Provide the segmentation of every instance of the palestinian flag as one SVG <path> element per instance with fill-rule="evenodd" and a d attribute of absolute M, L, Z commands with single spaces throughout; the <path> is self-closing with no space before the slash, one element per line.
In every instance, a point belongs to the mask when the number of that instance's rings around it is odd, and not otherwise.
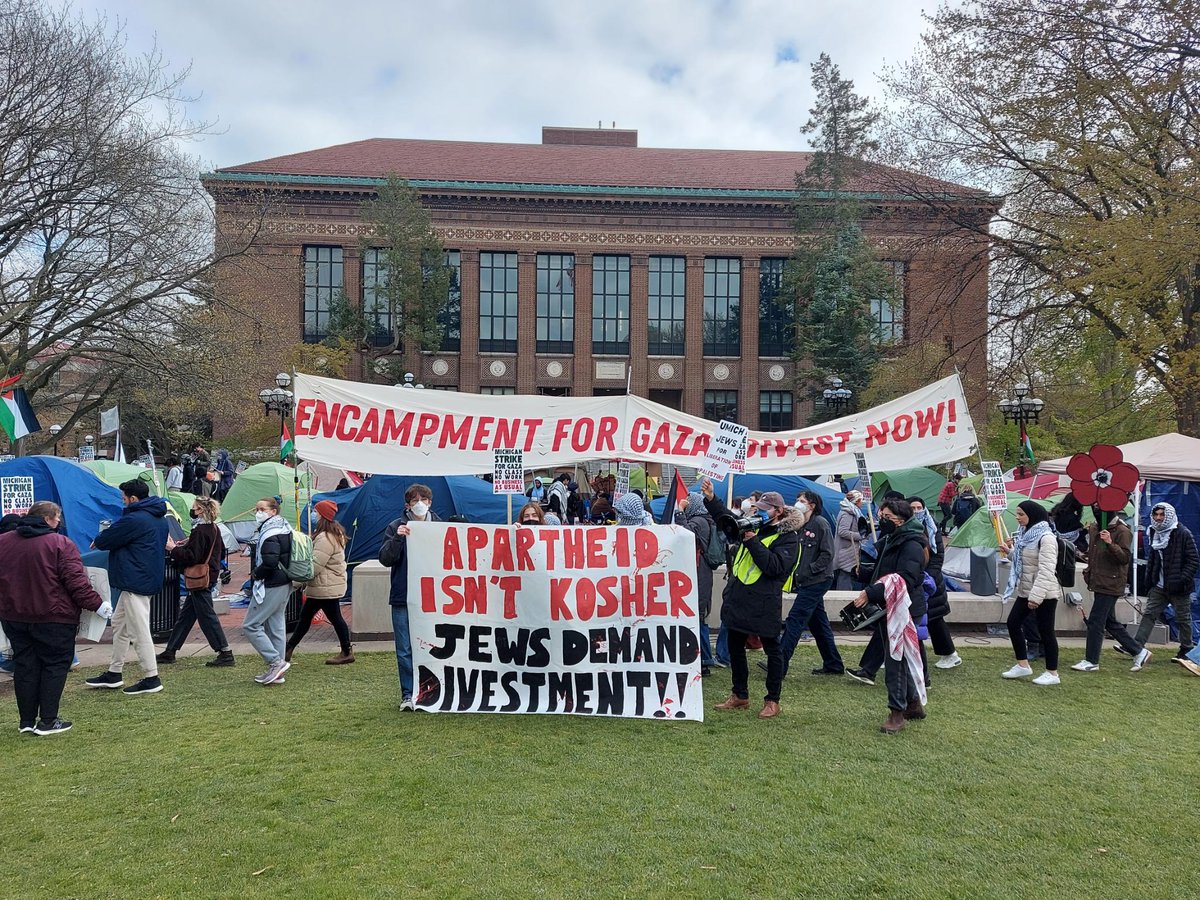
<path fill-rule="evenodd" d="M 295 444 L 292 436 L 285 422 L 282 427 L 280 442 L 280 459 L 281 463 L 286 463 L 295 451 Z"/>
<path fill-rule="evenodd" d="M 1021 424 L 1021 440 L 1022 454 L 1023 458 L 1027 460 L 1030 465 L 1035 464 L 1035 459 L 1030 439 L 1023 423 Z"/>
<path fill-rule="evenodd" d="M 14 375 L 0 382 L 0 425 L 9 437 L 10 441 L 14 442 L 23 437 L 41 430 L 41 426 L 36 417 L 24 389 L 10 387 L 20 381 L 21 375 Z"/>
<path fill-rule="evenodd" d="M 687 490 L 677 468 L 674 473 L 674 478 L 668 492 L 663 512 L 660 516 L 658 524 L 673 524 L 676 506 L 681 498 L 687 496 Z"/>

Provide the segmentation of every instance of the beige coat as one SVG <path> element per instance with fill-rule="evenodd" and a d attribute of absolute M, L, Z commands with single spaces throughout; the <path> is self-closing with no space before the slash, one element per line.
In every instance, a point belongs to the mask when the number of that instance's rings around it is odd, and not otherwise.
<path fill-rule="evenodd" d="M 347 570 L 344 550 L 328 534 L 320 534 L 313 541 L 313 557 L 314 577 L 307 582 L 305 590 L 307 596 L 316 599 L 339 599 L 345 596 L 347 587 Z"/>
<path fill-rule="evenodd" d="M 1053 532 L 1047 532 L 1037 543 L 1022 550 L 1022 567 L 1020 580 L 1016 589 L 1016 597 L 1025 599 L 1039 605 L 1043 600 L 1061 597 L 1061 590 L 1055 575 L 1057 560 L 1057 538 Z"/>

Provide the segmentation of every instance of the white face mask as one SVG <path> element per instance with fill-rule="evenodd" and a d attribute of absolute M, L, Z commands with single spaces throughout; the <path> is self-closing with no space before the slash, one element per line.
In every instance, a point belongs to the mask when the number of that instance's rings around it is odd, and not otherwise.
<path fill-rule="evenodd" d="M 741 509 L 743 516 L 749 516 L 755 512 L 754 504 L 750 501 L 746 501 L 742 503 Z"/>
<path fill-rule="evenodd" d="M 810 510 L 809 505 L 803 501 L 798 501 L 794 504 L 794 508 L 798 511 L 803 514 L 807 514 Z"/>
<path fill-rule="evenodd" d="M 271 513 L 264 510 L 257 510 L 255 513 L 255 518 L 256 522 L 261 523 L 265 522 L 267 519 L 271 518 Z"/>
<path fill-rule="evenodd" d="M 418 519 L 424 519 L 429 511 L 429 505 L 423 501 L 417 501 L 411 505 L 410 510 L 413 516 Z"/>

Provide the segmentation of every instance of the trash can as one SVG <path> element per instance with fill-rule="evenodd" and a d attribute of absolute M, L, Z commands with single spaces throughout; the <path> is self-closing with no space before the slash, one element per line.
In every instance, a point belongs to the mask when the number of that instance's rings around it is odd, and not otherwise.
<path fill-rule="evenodd" d="M 992 596 L 997 593 L 998 573 L 998 551 L 993 548 L 971 548 L 969 577 L 971 594 L 978 596 Z"/>
<path fill-rule="evenodd" d="M 301 609 L 303 604 L 304 596 L 303 588 L 297 588 L 291 592 L 285 611 L 285 630 L 288 634 L 294 631 L 299 621 Z"/>
<path fill-rule="evenodd" d="M 153 639 L 157 642 L 166 641 L 177 623 L 181 604 L 182 590 L 180 572 L 168 555 L 165 563 L 163 583 L 160 589 L 150 600 L 150 628 Z"/>

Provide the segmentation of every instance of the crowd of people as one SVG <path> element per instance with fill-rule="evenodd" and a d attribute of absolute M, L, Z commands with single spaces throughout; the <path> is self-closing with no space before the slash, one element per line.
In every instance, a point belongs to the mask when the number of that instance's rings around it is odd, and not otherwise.
<path fill-rule="evenodd" d="M 950 608 L 943 567 L 944 531 L 969 488 L 951 479 L 937 500 L 943 519 L 937 524 L 920 497 L 886 493 L 874 521 L 860 491 L 846 491 L 829 525 L 819 493 L 804 489 L 790 504 L 776 491 L 735 498 L 729 509 L 703 478 L 698 492 L 673 498 L 672 520 L 695 535 L 701 674 L 724 665 L 732 670 L 732 693 L 714 707 L 725 712 L 750 707 L 748 647 L 764 651 L 765 692 L 759 718 L 778 717 L 785 678 L 802 635 L 810 632 L 822 660 L 813 676 L 848 676 L 870 685 L 883 668 L 889 713 L 880 728 L 891 735 L 925 716 L 930 672 L 921 630 L 926 629 L 940 669 L 962 665 L 946 620 Z M 158 666 L 172 664 L 196 624 L 216 655 L 205 665 L 229 668 L 237 663 L 212 602 L 226 550 L 217 491 L 195 494 L 190 536 L 178 544 L 168 535 L 166 502 L 136 478 L 120 485 L 125 506 L 119 519 L 98 533 L 92 547 L 108 552 L 108 585 L 118 597 L 114 605 L 91 586 L 78 547 L 59 532 L 62 511 L 54 502 L 36 502 L 23 517 L 8 517 L 0 526 L 0 623 L 11 645 L 20 731 L 50 736 L 72 728 L 58 713 L 82 610 L 112 619 L 112 654 L 107 669 L 85 679 L 85 687 L 140 695 L 164 690 Z M 1120 515 L 1093 510 L 1096 521 L 1084 528 L 1069 497 L 1049 511 L 1033 500 L 1018 504 L 1018 530 L 1002 549 L 1012 562 L 1003 598 L 1012 603 L 1007 625 L 1015 659 L 1004 679 L 1033 677 L 1027 640 L 1032 622 L 1046 669 L 1032 681 L 1041 686 L 1061 684 L 1054 615 L 1064 594 L 1057 570 L 1062 541 L 1078 541 L 1086 550 L 1085 579 L 1094 596 L 1083 659 L 1070 668 L 1079 672 L 1097 671 L 1104 633 L 1111 635 L 1137 671 L 1148 664 L 1150 632 L 1169 606 L 1175 610 L 1181 640 L 1176 660 L 1195 666 L 1189 600 L 1200 563 L 1194 538 L 1167 502 L 1154 505 L 1146 532 L 1148 599 L 1136 633 L 1131 635 L 1114 614 L 1132 557 L 1133 531 Z M 266 497 L 256 503 L 250 579 L 250 603 L 241 630 L 267 667 L 254 681 L 266 686 L 283 684 L 294 653 L 319 612 L 334 626 L 341 652 L 325 661 L 336 666 L 356 661 L 340 602 L 347 594 L 346 532 L 337 521 L 338 506 L 328 499 L 315 503 L 312 536 L 296 531 L 280 513 L 280 497 Z M 408 539 L 414 526 L 437 519 L 429 486 L 412 483 L 405 492 L 403 514 L 388 524 L 377 559 L 391 570 L 390 599 L 402 710 L 416 709 L 408 610 Z M 545 483 L 536 479 L 515 519 L 520 527 L 591 523 L 599 500 L 608 501 L 600 520 L 630 527 L 651 524 L 650 508 L 638 491 L 610 499 L 600 485 L 591 498 L 579 498 L 579 485 L 565 473 Z M 870 639 L 856 668 L 845 665 L 823 602 L 830 589 L 855 592 L 850 607 L 869 611 Z M 156 654 L 150 628 L 150 597 L 160 589 L 167 555 L 182 572 L 186 592 L 165 650 Z M 714 646 L 707 623 L 712 607 L 716 569 L 726 567 L 719 630 Z M 285 633 L 285 608 L 298 579 L 305 585 L 305 601 L 290 640 Z M 129 655 L 136 658 L 141 676 L 125 685 Z M 783 594 L 796 595 L 784 618 Z"/>

